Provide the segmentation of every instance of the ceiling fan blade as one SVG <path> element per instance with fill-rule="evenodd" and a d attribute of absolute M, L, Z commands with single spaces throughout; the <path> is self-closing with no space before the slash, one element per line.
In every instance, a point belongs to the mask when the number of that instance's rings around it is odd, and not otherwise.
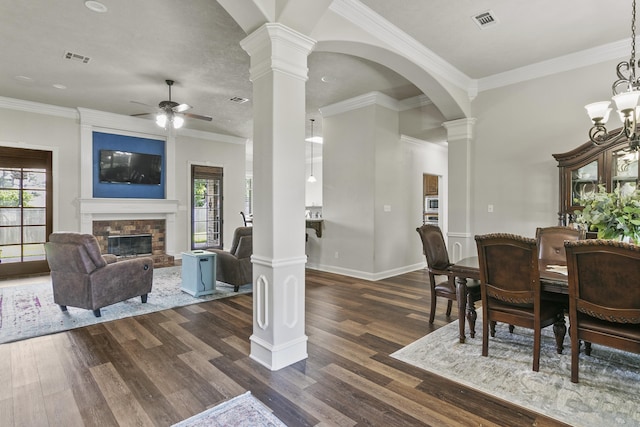
<path fill-rule="evenodd" d="M 153 106 L 142 102 L 134 101 L 129 101 L 132 103 L 144 106 L 150 109 L 156 110 L 158 108 L 157 106 Z"/>
<path fill-rule="evenodd" d="M 183 113 L 184 116 L 191 118 L 203 120 L 208 121 L 212 121 L 212 117 L 195 114 L 189 113 Z"/>
<path fill-rule="evenodd" d="M 192 108 L 193 107 L 187 104 L 180 104 L 173 107 L 174 112 L 178 112 L 180 113 L 188 110 Z"/>
<path fill-rule="evenodd" d="M 129 116 L 137 117 L 146 116 L 150 116 L 156 114 L 154 113 L 140 113 L 136 114 L 132 114 Z"/>

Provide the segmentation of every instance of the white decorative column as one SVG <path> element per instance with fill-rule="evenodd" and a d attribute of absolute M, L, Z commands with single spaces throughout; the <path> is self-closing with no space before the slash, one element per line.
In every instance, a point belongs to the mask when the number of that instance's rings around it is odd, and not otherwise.
<path fill-rule="evenodd" d="M 313 40 L 280 24 L 266 24 L 240 42 L 243 48 L 251 57 L 251 80 L 253 84 L 254 146 L 253 188 L 254 200 L 253 245 L 253 295 L 254 307 L 250 357 L 273 371 L 307 358 L 307 337 L 305 333 L 305 201 L 305 85 L 307 78 L 307 57 L 315 44 Z"/>
<path fill-rule="evenodd" d="M 471 179 L 472 175 L 471 166 L 471 146 L 476 118 L 453 120 L 443 124 L 448 134 L 448 234 L 447 238 L 450 255 L 452 262 L 456 262 L 465 257 L 474 256 L 477 252 L 475 241 L 471 228 L 472 194 Z"/>

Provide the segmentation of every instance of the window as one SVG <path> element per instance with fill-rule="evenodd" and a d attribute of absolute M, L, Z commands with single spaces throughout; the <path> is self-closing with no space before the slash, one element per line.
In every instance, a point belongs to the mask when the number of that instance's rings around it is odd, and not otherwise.
<path fill-rule="evenodd" d="M 42 273 L 49 271 L 44 252 L 44 244 L 52 230 L 52 152 L 16 148 L 0 147 L 0 277 L 3 278 L 25 274 Z"/>
<path fill-rule="evenodd" d="M 222 207 L 223 169 L 218 167 L 212 167 L 192 165 L 191 171 L 192 179 L 192 232 L 191 249 L 218 248 L 223 248 L 222 221 Z"/>

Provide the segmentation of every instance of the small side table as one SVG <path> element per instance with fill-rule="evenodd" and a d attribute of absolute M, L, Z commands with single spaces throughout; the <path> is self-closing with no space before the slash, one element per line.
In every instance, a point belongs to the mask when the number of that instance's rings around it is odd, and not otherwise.
<path fill-rule="evenodd" d="M 214 293 L 216 286 L 216 253 L 200 250 L 195 250 L 188 252 L 182 252 L 182 267 L 181 271 L 182 277 L 182 281 L 181 290 L 194 296 L 197 297 Z"/>

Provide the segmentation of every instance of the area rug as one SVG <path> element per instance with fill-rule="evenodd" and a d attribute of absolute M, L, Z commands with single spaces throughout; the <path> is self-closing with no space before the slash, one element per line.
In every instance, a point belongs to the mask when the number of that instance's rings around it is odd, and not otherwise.
<path fill-rule="evenodd" d="M 216 406 L 179 423 L 173 425 L 172 427 L 281 427 L 287 426 L 274 416 L 264 404 L 252 396 L 250 392 L 246 393 Z"/>
<path fill-rule="evenodd" d="M 50 276 L 42 276 L 42 283 L 0 288 L 0 343 L 4 343 L 58 332 L 99 323 L 197 303 L 252 292 L 251 285 L 242 286 L 237 293 L 233 291 L 233 286 L 217 281 L 215 293 L 197 298 L 180 290 L 181 282 L 181 266 L 154 269 L 152 291 L 149 293 L 147 303 L 142 304 L 140 297 L 134 298 L 102 308 L 100 318 L 96 318 L 91 310 L 82 309 L 69 306 L 65 313 L 54 303 Z"/>
<path fill-rule="evenodd" d="M 622 426 L 640 426 L 640 355 L 624 352 L 594 344 L 591 356 L 580 354 L 579 383 L 575 384 L 570 381 L 571 352 L 569 338 L 565 337 L 565 350 L 561 356 L 556 353 L 552 327 L 543 329 L 542 344 L 539 373 L 532 371 L 533 351 L 533 337 L 531 329 L 516 327 L 514 334 L 509 334 L 507 325 L 497 324 L 495 338 L 490 338 L 488 357 L 481 357 L 482 339 L 482 321 L 479 312 L 479 320 L 476 325 L 476 338 L 468 338 L 464 344 L 459 343 L 458 324 L 456 320 L 394 353 L 392 357 L 459 383 L 571 425 L 585 427 L 611 425 Z"/>

